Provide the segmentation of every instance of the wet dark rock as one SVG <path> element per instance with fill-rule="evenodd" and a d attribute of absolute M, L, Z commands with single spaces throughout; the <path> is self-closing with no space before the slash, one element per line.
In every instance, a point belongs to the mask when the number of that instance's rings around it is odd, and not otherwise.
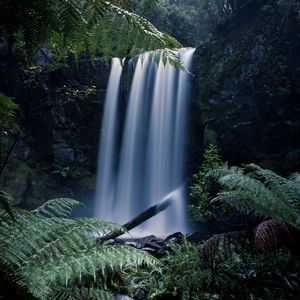
<path fill-rule="evenodd" d="M 260 9 L 260 13 L 261 12 L 265 14 L 269 14 L 273 13 L 273 7 L 270 5 L 266 5 L 264 6 Z"/>
<path fill-rule="evenodd" d="M 187 240 L 193 243 L 198 243 L 204 241 L 210 237 L 210 234 L 202 232 L 198 231 L 200 232 L 195 232 L 187 234 L 186 239 L 187 237 Z"/>
<path fill-rule="evenodd" d="M 157 296 L 154 297 L 153 300 L 180 300 L 179 296 L 175 296 L 170 293 L 167 293 Z"/>
<path fill-rule="evenodd" d="M 50 64 L 52 62 L 53 62 L 54 55 L 50 50 L 45 47 L 42 47 L 42 48 L 38 50 L 33 59 L 35 63 L 37 63 L 44 66 Z"/>
<path fill-rule="evenodd" d="M 0 58 L 3 58 L 7 56 L 8 52 L 8 44 L 5 38 L 1 37 L 0 38 Z"/>
<path fill-rule="evenodd" d="M 69 187 L 65 186 L 61 186 L 61 187 L 59 191 L 59 195 L 60 193 L 61 197 L 68 198 L 74 198 L 74 191 Z"/>
<path fill-rule="evenodd" d="M 158 258 L 162 257 L 169 250 L 171 245 L 177 244 L 181 242 L 183 235 L 183 234 L 179 232 L 170 236 L 164 240 L 153 235 L 142 238 L 130 239 L 125 239 L 119 238 L 115 240 L 115 242 L 122 243 L 136 248 L 147 252 Z"/>
<path fill-rule="evenodd" d="M 114 241 L 119 244 L 123 244 L 122 245 L 126 244 L 126 243 L 123 239 L 119 238 L 116 238 Z"/>
<path fill-rule="evenodd" d="M 50 63 L 53 54 L 46 49 L 41 49 L 34 58 L 34 62 L 38 62 L 43 66 L 27 73 L 19 58 L 15 57 L 3 58 L 1 53 L 5 54 L 0 46 L 0 60 L 7 59 L 0 71 L 0 91 L 14 98 L 19 105 L 22 114 L 26 119 L 25 126 L 18 147 L 23 145 L 23 151 L 15 151 L 9 162 L 10 166 L 10 172 L 6 172 L 3 177 L 8 176 L 14 172 L 21 161 L 25 159 L 30 167 L 31 176 L 35 177 L 34 182 L 28 179 L 29 184 L 22 180 L 22 184 L 16 189 L 12 180 L 8 178 L 2 178 L 3 182 L 7 183 L 7 190 L 17 190 L 14 194 L 22 203 L 25 193 L 30 207 L 37 204 L 36 199 L 40 199 L 39 204 L 47 199 L 61 196 L 60 189 L 61 185 L 69 187 L 74 191 L 74 197 L 87 204 L 93 198 L 101 117 L 110 66 L 102 59 L 96 59 L 94 65 L 87 56 L 81 56 L 78 68 L 71 58 L 68 67 L 54 63 Z M 64 173 L 63 182 L 55 183 L 58 178 L 57 174 L 64 168 L 70 166 L 71 172 Z M 91 93 L 86 93 L 87 89 L 95 90 Z"/>
<path fill-rule="evenodd" d="M 144 251 L 145 251 L 155 256 L 159 253 L 158 252 L 156 249 L 148 247 L 144 247 L 142 248 L 140 249 Z"/>
<path fill-rule="evenodd" d="M 163 242 L 159 243 L 155 242 L 146 242 L 144 245 L 143 249 L 147 248 L 145 247 L 152 248 L 154 250 L 155 250 L 159 251 L 164 245 L 164 243 Z"/>
<path fill-rule="evenodd" d="M 20 204 L 25 201 L 24 200 L 24 195 L 26 192 L 28 188 L 29 184 L 30 176 L 28 167 L 23 163 L 21 163 L 17 168 L 8 174 L 7 175 L 5 179 L 5 183 L 6 191 L 7 191 L 14 195 L 14 197 L 16 200 L 16 204 Z"/>
<path fill-rule="evenodd" d="M 170 235 L 165 239 L 165 243 L 169 246 L 173 244 L 181 244 L 184 237 L 184 236 L 181 232 L 177 232 L 175 233 L 174 233 Z"/>
<path fill-rule="evenodd" d="M 142 280 L 143 282 L 143 278 L 139 277 L 133 277 L 131 281 L 131 283 L 136 285 L 140 283 Z"/>
<path fill-rule="evenodd" d="M 299 85 L 300 79 L 300 34 L 300 24 L 297 18 L 299 5 L 294 1 L 282 1 L 276 5 L 266 5 L 266 1 L 250 1 L 240 15 L 235 17 L 214 34 L 210 41 L 202 43 L 196 50 L 194 60 L 194 79 L 193 98 L 197 99 L 203 114 L 197 118 L 204 127 L 202 136 L 198 136 L 198 144 L 200 139 L 204 148 L 210 143 L 217 144 L 224 159 L 233 164 L 254 162 L 263 166 L 283 173 L 298 171 L 300 167 L 300 160 L 292 162 L 291 158 L 300 148 L 300 125 L 298 121 L 300 117 L 299 105 L 300 93 Z M 192 115 L 199 112 L 193 110 Z"/>
<path fill-rule="evenodd" d="M 118 300 L 132 300 L 134 299 L 130 297 L 125 295 L 123 295 L 119 294 L 115 296 L 115 299 Z"/>
<path fill-rule="evenodd" d="M 137 241 L 136 241 L 132 240 L 134 241 L 130 241 L 124 242 L 127 244 L 125 245 L 131 246 L 135 248 L 140 249 L 143 247 L 142 244 Z"/>
<path fill-rule="evenodd" d="M 134 294 L 134 299 L 140 300 L 144 300 L 147 299 L 145 291 L 142 289 L 137 289 Z"/>
<path fill-rule="evenodd" d="M 64 166 L 66 166 L 73 162 L 75 158 L 73 149 L 65 142 L 61 142 L 53 145 L 54 158 L 54 162 L 59 165 Z"/>

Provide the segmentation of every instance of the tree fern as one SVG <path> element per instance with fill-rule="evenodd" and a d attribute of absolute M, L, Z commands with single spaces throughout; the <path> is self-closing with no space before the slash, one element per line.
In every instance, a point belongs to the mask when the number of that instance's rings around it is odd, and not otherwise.
<path fill-rule="evenodd" d="M 252 213 L 261 217 L 278 218 L 300 229 L 300 216 L 299 205 L 300 201 L 299 194 L 299 184 L 298 175 L 291 176 L 291 179 L 284 178 L 269 170 L 265 170 L 254 164 L 241 168 L 224 166 L 208 172 L 208 176 L 217 180 L 220 185 L 225 189 L 221 192 L 212 201 L 214 202 L 219 201 L 224 202 L 246 213 Z"/>
<path fill-rule="evenodd" d="M 0 247 L 2 255 L 0 259 L 1 272 L 5 277 L 14 282 L 17 288 L 24 289 L 36 299 L 81 299 L 83 294 L 88 299 L 109 299 L 112 294 L 106 285 L 106 281 L 117 273 L 121 273 L 124 268 L 135 268 L 142 265 L 157 266 L 157 260 L 148 254 L 130 247 L 117 245 L 110 242 L 97 243 L 95 236 L 108 234 L 114 232 L 124 233 L 124 228 L 117 224 L 100 221 L 92 218 L 84 218 L 68 219 L 64 217 L 69 215 L 73 207 L 80 203 L 74 200 L 61 198 L 50 200 L 40 207 L 32 211 L 27 211 L 14 207 L 10 207 L 16 221 L 11 218 L 6 210 L 0 209 Z"/>
<path fill-rule="evenodd" d="M 92 57 L 96 52 L 108 56 L 117 55 L 121 57 L 146 50 L 152 50 L 160 48 L 171 48 L 178 47 L 179 43 L 174 39 L 167 35 L 159 31 L 147 20 L 131 11 L 130 1 L 110 0 L 112 1 L 98 0 L 48 0 L 10 1 L 0 0 L 0 35 L 6 37 L 11 48 L 16 44 L 18 36 L 25 44 L 24 50 L 30 58 L 42 44 L 47 44 L 60 55 L 69 53 L 73 53 L 77 58 L 80 52 L 89 51 Z M 145 8 L 148 8 L 155 4 L 155 0 L 144 0 L 142 2 Z M 123 40 L 125 40 L 126 47 L 124 47 Z"/>

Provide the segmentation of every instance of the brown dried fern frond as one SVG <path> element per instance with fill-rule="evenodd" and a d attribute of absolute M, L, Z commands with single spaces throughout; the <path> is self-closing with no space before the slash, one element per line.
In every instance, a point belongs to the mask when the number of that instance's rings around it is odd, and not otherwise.
<path fill-rule="evenodd" d="M 281 220 L 277 219 L 271 219 L 266 221 L 265 221 L 258 225 L 256 229 L 255 234 L 254 241 L 255 251 L 260 254 L 265 254 L 280 248 L 285 247 L 290 247 L 294 241 L 290 226 L 285 222 Z"/>
<path fill-rule="evenodd" d="M 201 267 L 205 268 L 211 263 L 213 262 L 217 254 L 219 254 L 225 259 L 231 255 L 232 251 L 232 247 L 237 245 L 244 246 L 246 241 L 249 236 L 249 232 L 246 230 L 239 231 L 233 231 L 225 233 L 219 234 L 214 235 L 206 241 L 200 251 L 201 262 Z"/>

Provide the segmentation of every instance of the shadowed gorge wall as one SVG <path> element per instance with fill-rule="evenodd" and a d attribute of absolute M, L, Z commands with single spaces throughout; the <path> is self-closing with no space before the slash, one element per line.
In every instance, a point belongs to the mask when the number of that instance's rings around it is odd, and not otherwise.
<path fill-rule="evenodd" d="M 219 146 L 222 156 L 231 163 L 236 164 L 251 162 L 257 162 L 271 169 L 276 169 L 281 172 L 290 172 L 299 170 L 300 164 L 300 93 L 299 84 L 300 80 L 299 1 L 283 1 L 273 6 L 267 5 L 261 1 L 251 1 L 257 3 L 245 8 L 245 11 L 218 28 L 210 40 L 201 44 L 197 49 L 195 56 L 196 64 L 194 70 L 195 78 L 194 82 L 195 96 L 200 106 L 203 129 L 203 144 L 215 143 Z"/>

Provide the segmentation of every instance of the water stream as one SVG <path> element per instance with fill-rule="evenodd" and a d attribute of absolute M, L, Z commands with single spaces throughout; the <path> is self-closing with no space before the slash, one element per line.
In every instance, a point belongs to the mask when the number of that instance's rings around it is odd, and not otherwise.
<path fill-rule="evenodd" d="M 184 161 L 188 100 L 189 102 L 189 81 L 191 74 L 186 70 L 190 70 L 194 48 L 184 48 L 179 50 L 177 54 L 185 68 L 184 70 L 177 69 L 168 63 L 164 64 L 162 58 L 158 63 L 151 59 L 151 52 L 140 55 L 136 63 L 127 104 L 125 120 L 122 125 L 121 142 L 117 142 L 119 134 L 117 129 L 122 67 L 118 59 L 113 59 L 106 97 L 99 149 L 98 168 L 95 207 L 95 214 L 97 218 L 123 224 L 150 206 L 158 202 L 171 193 L 174 204 L 169 208 L 141 225 L 134 233 L 138 235 L 154 234 L 162 236 L 177 231 L 187 232 L 186 203 L 186 193 L 184 183 Z"/>

